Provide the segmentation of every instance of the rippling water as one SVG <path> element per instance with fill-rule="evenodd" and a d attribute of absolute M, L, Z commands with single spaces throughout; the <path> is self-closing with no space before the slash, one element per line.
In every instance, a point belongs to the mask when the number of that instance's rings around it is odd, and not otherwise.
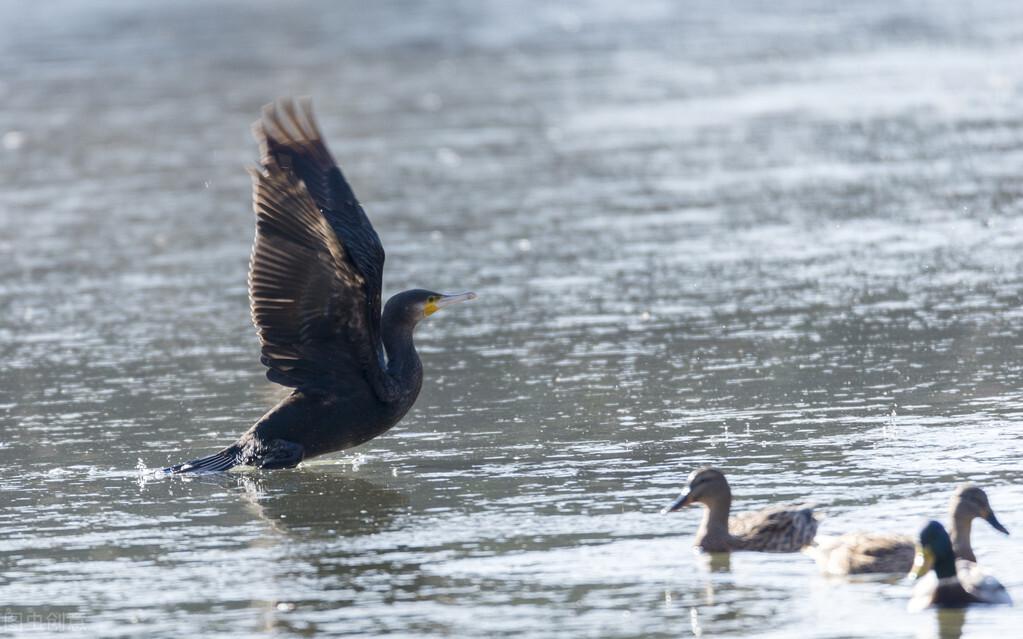
<path fill-rule="evenodd" d="M 714 462 L 727 470 L 740 508 L 811 498 L 827 516 L 821 533 L 858 529 L 912 532 L 924 517 L 943 517 L 952 486 L 967 478 L 984 486 L 1012 538 L 978 524 L 973 544 L 1018 600 L 1023 600 L 1023 382 L 1023 9 L 1016 3 L 771 3 L 579 2 L 567 4 L 446 2 L 306 3 L 193 2 L 169 7 L 105 2 L 5 3 L 0 18 L 0 531 L 0 632 L 47 635 L 58 626 L 96 635 L 395 634 L 401 636 L 1013 636 L 1023 621 L 1017 608 L 908 615 L 906 583 L 825 579 L 806 557 L 743 554 L 711 563 L 690 551 L 699 513 L 657 514 L 694 466 Z M 284 471 L 145 483 L 137 472 L 211 451 L 248 427 L 281 393 L 263 378 L 247 310 L 245 272 L 253 226 L 245 165 L 257 158 L 247 127 L 265 101 L 284 94 L 312 94 L 331 145 L 370 212 L 389 254 L 385 288 L 477 289 L 481 299 L 433 318 L 418 332 L 428 378 L 416 408 L 397 429 L 349 454 Z"/>

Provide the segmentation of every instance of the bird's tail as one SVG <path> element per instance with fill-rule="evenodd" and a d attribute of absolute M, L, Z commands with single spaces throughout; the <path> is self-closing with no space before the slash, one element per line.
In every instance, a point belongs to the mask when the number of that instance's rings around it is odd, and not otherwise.
<path fill-rule="evenodd" d="M 241 448 L 237 445 L 232 445 L 212 455 L 171 466 L 163 469 L 163 474 L 205 473 L 226 471 L 241 463 Z"/>

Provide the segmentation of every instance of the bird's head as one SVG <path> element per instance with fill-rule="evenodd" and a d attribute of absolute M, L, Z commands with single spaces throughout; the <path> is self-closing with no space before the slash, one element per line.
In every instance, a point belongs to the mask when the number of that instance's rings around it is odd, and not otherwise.
<path fill-rule="evenodd" d="M 964 516 L 971 518 L 979 517 L 986 521 L 997 530 L 1005 534 L 1010 533 L 997 519 L 991 507 L 986 494 L 982 489 L 971 484 L 961 484 L 955 491 L 950 503 L 950 514 L 954 520 Z"/>
<path fill-rule="evenodd" d="M 722 472 L 712 467 L 706 467 L 693 471 L 689 476 L 686 490 L 674 501 L 662 510 L 662 513 L 674 512 L 696 503 L 702 503 L 706 505 L 713 501 L 730 499 L 731 495 L 729 485 Z"/>
<path fill-rule="evenodd" d="M 936 521 L 929 521 L 921 530 L 918 537 L 916 557 L 910 574 L 916 578 L 923 577 L 934 567 L 940 579 L 955 574 L 955 564 L 954 553 L 951 540 L 944 527 Z"/>
<path fill-rule="evenodd" d="M 390 317 L 394 321 L 414 325 L 423 319 L 448 306 L 477 298 L 474 292 L 468 292 L 456 294 L 444 294 L 422 289 L 413 289 L 395 295 L 389 299 L 384 310 L 384 315 Z"/>

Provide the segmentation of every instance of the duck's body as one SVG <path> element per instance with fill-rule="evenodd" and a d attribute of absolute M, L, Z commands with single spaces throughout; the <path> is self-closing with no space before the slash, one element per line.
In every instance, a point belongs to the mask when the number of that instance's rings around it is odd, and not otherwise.
<path fill-rule="evenodd" d="M 825 573 L 832 575 L 849 575 L 879 573 L 907 573 L 912 566 L 915 554 L 915 543 L 912 537 L 903 535 L 876 533 L 857 532 L 836 536 L 819 536 L 808 550 Z"/>
<path fill-rule="evenodd" d="M 912 537 L 904 535 L 862 532 L 855 532 L 837 536 L 819 537 L 812 546 L 807 549 L 825 573 L 835 575 L 880 574 L 884 573 L 905 574 L 912 568 L 916 549 L 916 542 Z M 949 504 L 949 532 L 957 562 L 961 570 L 968 572 L 976 570 L 976 557 L 971 544 L 972 521 L 978 517 L 984 519 L 1002 533 L 1009 534 L 997 519 L 983 490 L 968 483 L 956 487 Z"/>
<path fill-rule="evenodd" d="M 814 540 L 818 523 L 811 507 L 795 506 L 782 506 L 737 514 L 729 519 L 729 545 L 731 550 L 742 550 L 766 552 L 796 552 Z M 696 542 L 704 549 L 713 543 L 709 537 Z"/>
<path fill-rule="evenodd" d="M 444 306 L 474 298 L 475 294 L 443 295 L 420 289 L 402 292 L 389 299 L 381 314 L 381 295 L 384 252 L 375 230 L 325 145 L 308 103 L 281 102 L 264 108 L 262 119 L 253 128 L 261 149 L 260 169 L 252 171 L 257 229 L 250 265 L 249 288 L 252 315 L 261 343 L 261 358 L 270 380 L 294 390 L 230 446 L 213 455 L 165 469 L 169 473 L 225 470 L 240 464 L 269 469 L 291 467 L 305 459 L 350 448 L 370 440 L 394 426 L 416 402 L 423 380 L 422 365 L 412 339 L 417 323 Z"/>
<path fill-rule="evenodd" d="M 937 522 L 928 522 L 920 534 L 912 573 L 920 580 L 914 588 L 908 607 L 914 612 L 928 607 L 959 608 L 974 604 L 1011 604 L 1011 599 L 1007 591 L 993 576 L 976 569 L 976 565 L 971 562 L 964 562 L 973 568 L 964 570 L 955 559 L 952 542 L 944 528 Z"/>
<path fill-rule="evenodd" d="M 930 574 L 914 586 L 908 609 L 916 611 L 931 607 L 948 608 L 961 608 L 972 604 L 987 603 L 983 598 L 976 595 L 965 588 L 957 576 L 939 579 Z"/>
<path fill-rule="evenodd" d="M 703 517 L 693 545 L 706 552 L 758 551 L 763 552 L 797 552 L 813 540 L 818 524 L 811 506 L 775 507 L 729 516 L 731 505 L 731 492 L 727 480 L 718 469 L 704 468 L 693 472 L 688 480 L 688 491 L 684 493 L 662 512 L 672 512 L 699 502 L 705 506 Z"/>

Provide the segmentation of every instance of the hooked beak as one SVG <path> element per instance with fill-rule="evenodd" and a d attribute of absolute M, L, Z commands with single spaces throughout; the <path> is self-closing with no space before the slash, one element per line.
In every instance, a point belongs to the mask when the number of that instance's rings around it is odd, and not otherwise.
<path fill-rule="evenodd" d="M 928 548 L 922 547 L 918 545 L 917 550 L 912 569 L 909 574 L 915 579 L 919 579 L 927 574 L 931 569 L 933 565 L 934 559 L 932 551 Z"/>
<path fill-rule="evenodd" d="M 661 515 L 674 512 L 691 505 L 692 501 L 691 499 L 692 493 L 691 491 L 686 491 L 670 504 L 661 510 Z"/>
<path fill-rule="evenodd" d="M 1009 535 L 1009 531 L 999 522 L 995 515 L 993 511 L 989 509 L 987 514 L 984 518 L 990 525 L 998 531 L 1004 534 Z"/>
<path fill-rule="evenodd" d="M 443 308 L 458 303 L 475 299 L 478 296 L 473 292 L 466 292 L 457 294 L 443 295 L 435 302 L 429 303 L 425 306 L 424 311 L 425 316 L 429 316 Z"/>

